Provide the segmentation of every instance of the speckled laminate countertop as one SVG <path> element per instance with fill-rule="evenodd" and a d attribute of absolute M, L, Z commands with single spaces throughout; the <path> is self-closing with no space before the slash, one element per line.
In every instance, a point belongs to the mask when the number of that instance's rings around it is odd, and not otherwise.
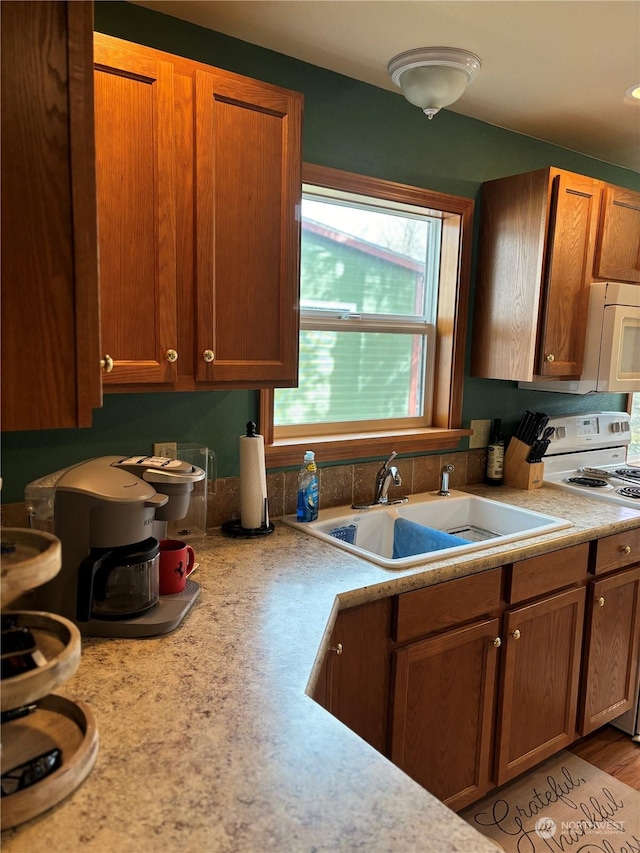
<path fill-rule="evenodd" d="M 442 560 L 398 573 L 387 571 L 277 522 L 273 536 L 240 541 L 215 536 L 198 546 L 200 597 L 180 627 L 168 635 L 144 640 L 84 639 L 80 669 L 61 691 L 87 701 L 95 714 L 101 742 L 96 765 L 84 783 L 56 808 L 2 835 L 3 853 L 144 853 L 226 851 L 418 851 L 482 853 L 496 848 L 308 697 L 322 655 L 318 655 L 338 609 L 488 568 L 640 525 L 640 512 L 572 496 L 547 487 L 530 492 L 474 487 L 471 491 L 570 520 L 571 528 L 452 561 Z"/>

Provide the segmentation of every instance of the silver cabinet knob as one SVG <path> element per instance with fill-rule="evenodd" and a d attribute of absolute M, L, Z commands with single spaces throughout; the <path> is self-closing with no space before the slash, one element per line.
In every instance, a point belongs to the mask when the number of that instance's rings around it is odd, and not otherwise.
<path fill-rule="evenodd" d="M 343 646 L 340 642 L 334 647 L 329 647 L 329 651 L 333 652 L 337 655 L 339 656 L 343 654 Z"/>
<path fill-rule="evenodd" d="M 174 349 L 168 349 L 165 354 L 166 360 L 170 363 L 175 363 L 178 359 L 178 352 Z"/>
<path fill-rule="evenodd" d="M 521 633 L 519 629 L 517 629 L 513 631 L 512 634 L 513 639 L 517 640 L 521 637 Z"/>
<path fill-rule="evenodd" d="M 202 355 L 203 359 L 206 363 L 210 363 L 214 361 L 214 353 L 212 350 L 208 349 L 204 351 Z"/>
<path fill-rule="evenodd" d="M 599 607 L 603 607 L 605 603 L 605 601 L 604 597 L 599 597 L 597 601 L 597 603 Z"/>
<path fill-rule="evenodd" d="M 550 353 L 551 354 L 546 355 L 545 359 L 548 363 L 552 363 L 555 361 L 555 357 L 554 355 Z"/>
<path fill-rule="evenodd" d="M 492 642 L 494 647 L 498 648 L 501 646 L 502 642 L 500 637 L 496 637 Z"/>

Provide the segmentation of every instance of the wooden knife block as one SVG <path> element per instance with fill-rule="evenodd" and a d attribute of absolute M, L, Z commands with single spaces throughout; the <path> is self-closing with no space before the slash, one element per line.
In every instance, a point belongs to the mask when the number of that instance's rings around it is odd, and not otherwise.
<path fill-rule="evenodd" d="M 525 490 L 539 488 L 543 485 L 544 471 L 544 462 L 530 463 L 526 461 L 531 449 L 528 445 L 515 438 L 511 438 L 505 454 L 503 480 L 505 485 Z"/>

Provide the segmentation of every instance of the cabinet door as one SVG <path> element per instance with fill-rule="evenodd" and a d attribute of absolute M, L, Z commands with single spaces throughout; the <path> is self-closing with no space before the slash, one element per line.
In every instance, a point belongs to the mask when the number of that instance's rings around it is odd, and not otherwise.
<path fill-rule="evenodd" d="M 630 709 L 637 697 L 637 674 L 639 631 L 640 589 L 640 566 L 633 568 L 591 583 L 588 595 L 586 637 L 583 666 L 583 684 L 579 731 L 585 735 Z"/>
<path fill-rule="evenodd" d="M 602 184 L 594 179 L 551 168 L 491 181 L 483 185 L 472 358 L 472 375 L 529 382 L 539 376 L 552 378 L 581 376 L 588 301 L 588 286 L 591 281 Z"/>
<path fill-rule="evenodd" d="M 297 380 L 298 320 L 299 221 L 295 212 L 301 197 L 301 95 L 213 69 L 196 71 L 196 223 L 197 257 L 196 377 L 200 381 L 232 381 L 251 385 L 294 386 Z"/>
<path fill-rule="evenodd" d="M 499 619 L 490 619 L 434 636 L 397 650 L 393 653 L 394 675 L 392 699 L 391 760 L 452 809 L 459 809 L 482 796 L 491 786 L 491 763 L 493 747 L 493 727 Z"/>
<path fill-rule="evenodd" d="M 537 373 L 545 377 L 579 377 L 582 372 L 588 302 L 588 287 L 591 281 L 602 185 L 597 180 L 557 170 L 553 173 L 550 219 L 545 265 L 545 285 L 540 328 Z"/>
<path fill-rule="evenodd" d="M 158 383 L 174 382 L 176 377 L 176 357 L 178 353 L 176 307 L 176 249 L 173 66 L 169 63 L 97 34 L 94 42 L 95 76 L 96 154 L 99 232 L 102 347 L 114 362 L 113 370 L 104 377 L 105 384 Z"/>
<path fill-rule="evenodd" d="M 571 743 L 575 738 L 585 590 L 581 588 L 569 590 L 507 612 L 504 617 L 503 640 L 503 663 L 500 692 L 497 761 L 497 784 L 501 785 Z"/>
<path fill-rule="evenodd" d="M 2 430 L 25 430 L 91 426 L 92 409 L 101 404 L 92 72 L 92 2 L 10 2 L 1 6 L 2 74 Z"/>
<path fill-rule="evenodd" d="M 390 674 L 389 645 L 389 630 L 391 615 L 392 600 L 388 598 L 379 601 L 339 611 L 331 637 L 327 653 L 314 694 L 314 699 L 382 754 L 386 755 Z"/>
<path fill-rule="evenodd" d="M 601 210 L 599 234 L 595 260 L 594 277 L 606 280 L 635 282 L 640 283 L 640 193 L 607 184 L 605 188 Z"/>

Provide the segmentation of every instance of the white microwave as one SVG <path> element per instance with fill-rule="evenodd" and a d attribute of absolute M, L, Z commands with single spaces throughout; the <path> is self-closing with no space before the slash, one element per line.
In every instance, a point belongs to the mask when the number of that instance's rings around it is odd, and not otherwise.
<path fill-rule="evenodd" d="M 597 282 L 590 285 L 583 372 L 579 380 L 566 380 L 519 382 L 518 387 L 527 389 L 579 394 L 600 392 L 609 393 L 627 393 L 640 392 L 640 285 L 615 282 Z"/>

